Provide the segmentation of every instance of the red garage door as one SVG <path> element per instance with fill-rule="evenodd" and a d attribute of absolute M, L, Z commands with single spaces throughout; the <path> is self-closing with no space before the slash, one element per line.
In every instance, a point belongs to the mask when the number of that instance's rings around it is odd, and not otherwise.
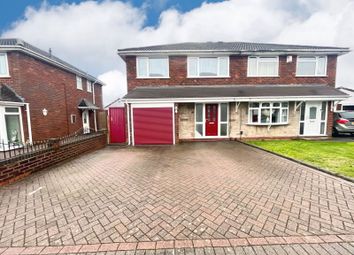
<path fill-rule="evenodd" d="M 133 108 L 133 112 L 134 142 L 136 145 L 153 144 L 173 144 L 173 108 Z"/>

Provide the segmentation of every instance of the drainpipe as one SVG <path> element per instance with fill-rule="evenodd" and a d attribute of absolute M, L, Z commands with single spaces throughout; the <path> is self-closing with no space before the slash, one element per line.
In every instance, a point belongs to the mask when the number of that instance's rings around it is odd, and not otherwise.
<path fill-rule="evenodd" d="M 126 107 L 127 123 L 127 127 L 128 131 L 127 129 L 128 133 L 127 131 L 128 139 L 128 145 L 131 145 L 131 141 L 130 132 L 131 134 L 130 129 L 130 124 L 129 111 L 130 113 L 129 109 L 129 105 L 130 104 L 126 103 Z"/>
<path fill-rule="evenodd" d="M 29 141 L 32 145 L 33 140 L 32 139 L 32 130 L 31 126 L 30 113 L 29 103 L 25 103 L 26 107 L 27 123 L 28 129 Z"/>
<path fill-rule="evenodd" d="M 97 82 L 98 80 L 96 79 L 92 84 L 92 88 L 91 86 L 92 92 L 92 98 L 93 96 L 92 100 L 94 105 L 95 105 L 95 86 L 94 86 Z M 94 120 L 95 132 L 97 132 L 97 114 L 95 109 L 94 111 Z"/>

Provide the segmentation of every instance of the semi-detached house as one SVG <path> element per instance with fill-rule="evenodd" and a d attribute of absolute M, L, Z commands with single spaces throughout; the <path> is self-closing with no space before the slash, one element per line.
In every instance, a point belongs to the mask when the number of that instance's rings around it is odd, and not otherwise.
<path fill-rule="evenodd" d="M 174 144 L 180 141 L 190 140 L 256 138 L 329 137 L 332 131 L 332 112 L 336 103 L 346 98 L 347 94 L 335 89 L 337 57 L 349 52 L 349 48 L 236 42 L 207 42 L 203 43 L 184 43 L 122 49 L 117 52 L 126 63 L 128 92 L 122 101 L 126 104 L 129 141 L 132 145 L 155 144 Z"/>

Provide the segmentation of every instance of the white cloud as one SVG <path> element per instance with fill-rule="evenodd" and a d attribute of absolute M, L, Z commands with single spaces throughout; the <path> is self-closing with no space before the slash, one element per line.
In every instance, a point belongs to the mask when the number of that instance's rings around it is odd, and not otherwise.
<path fill-rule="evenodd" d="M 124 63 L 116 54 L 117 48 L 164 43 L 188 41 L 246 41 L 335 45 L 354 47 L 354 2 L 349 0 L 233 0 L 216 3 L 204 3 L 199 7 L 185 13 L 172 9 L 165 10 L 160 16 L 159 24 L 153 27 L 144 26 L 148 8 L 144 7 L 138 8 L 126 3 L 110 0 L 100 2 L 86 1 L 79 4 L 45 5 L 38 9 L 28 8 L 23 19 L 18 21 L 7 31 L 3 32 L 2 37 L 20 37 L 44 49 L 52 48 L 54 54 L 87 71 L 104 79 L 109 84 L 104 89 L 104 102 L 108 103 L 125 92 L 126 85 Z M 350 59 L 354 57 L 352 53 L 340 58 L 338 69 L 338 84 L 354 87 L 354 62 Z M 166 4 L 166 1 L 147 1 L 147 4 L 156 3 Z"/>

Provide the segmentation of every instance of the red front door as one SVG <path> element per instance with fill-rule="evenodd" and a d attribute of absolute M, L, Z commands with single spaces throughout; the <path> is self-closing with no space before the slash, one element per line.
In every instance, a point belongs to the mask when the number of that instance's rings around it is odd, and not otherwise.
<path fill-rule="evenodd" d="M 205 107 L 205 135 L 208 136 L 218 136 L 218 104 L 206 104 Z"/>
<path fill-rule="evenodd" d="M 125 108 L 121 107 L 111 107 L 113 108 L 109 108 L 109 115 L 110 135 L 110 143 L 125 143 L 126 141 L 126 133 L 125 124 L 126 126 L 125 119 Z"/>

